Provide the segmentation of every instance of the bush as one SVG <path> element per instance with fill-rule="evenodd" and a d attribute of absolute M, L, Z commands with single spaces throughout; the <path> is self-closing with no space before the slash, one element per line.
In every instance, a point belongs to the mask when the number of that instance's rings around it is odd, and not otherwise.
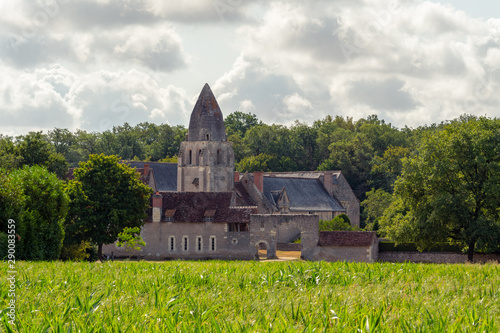
<path fill-rule="evenodd" d="M 63 222 L 68 209 L 69 199 L 63 188 L 64 183 L 57 178 L 55 174 L 48 172 L 46 168 L 38 166 L 30 167 L 26 166 L 22 169 L 14 171 L 8 175 L 9 181 L 22 192 L 23 200 L 23 204 L 19 218 L 16 222 L 16 233 L 18 237 L 16 244 L 16 259 L 23 260 L 55 260 L 59 258 L 64 236 Z"/>
<path fill-rule="evenodd" d="M 84 261 L 89 259 L 90 255 L 88 250 L 92 248 L 92 245 L 87 241 L 83 241 L 79 244 L 71 245 L 64 245 L 61 250 L 61 255 L 59 259 L 69 261 Z"/>
<path fill-rule="evenodd" d="M 350 231 L 354 230 L 350 223 L 350 220 L 346 214 L 342 214 L 338 216 L 337 216 L 331 220 L 320 220 L 319 223 L 319 231 Z"/>
<path fill-rule="evenodd" d="M 415 243 L 400 243 L 397 245 L 392 242 L 379 242 L 379 251 L 382 252 L 394 251 L 395 252 L 418 251 L 417 247 Z M 451 252 L 460 253 L 462 252 L 460 246 L 447 243 L 436 243 L 435 245 L 427 250 L 422 252 Z"/>

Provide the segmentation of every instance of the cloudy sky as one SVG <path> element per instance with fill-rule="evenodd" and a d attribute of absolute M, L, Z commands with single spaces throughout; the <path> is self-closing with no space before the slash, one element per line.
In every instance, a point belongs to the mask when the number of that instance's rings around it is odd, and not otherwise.
<path fill-rule="evenodd" d="M 29 131 L 61 128 L 103 131 L 128 121 L 132 125 L 145 121 L 187 126 L 191 110 L 204 83 L 210 83 L 225 116 L 237 110 L 254 113 L 266 123 L 292 124 L 296 119 L 309 124 L 330 114 L 359 118 L 374 114 L 398 127 L 413 127 L 454 118 L 464 113 L 500 117 L 500 2 L 491 0 L 432 1 L 412 0 L 287 0 L 15 0 L 0 0 L 0 133 L 6 135 L 24 134 Z"/>

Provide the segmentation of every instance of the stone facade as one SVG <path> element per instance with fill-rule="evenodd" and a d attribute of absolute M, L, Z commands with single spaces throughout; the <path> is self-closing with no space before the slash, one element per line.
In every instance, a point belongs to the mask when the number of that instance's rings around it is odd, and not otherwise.
<path fill-rule="evenodd" d="M 255 246 L 255 253 L 258 258 L 258 248 L 259 244 L 264 243 L 267 248 L 267 258 L 276 258 L 276 252 L 278 241 L 278 231 L 281 226 L 286 225 L 292 225 L 300 230 L 301 236 L 301 258 L 307 260 L 313 259 L 313 255 L 318 243 L 319 232 L 318 215 L 294 215 L 282 214 L 278 215 L 260 214 L 260 215 L 250 215 L 250 243 Z"/>
<path fill-rule="evenodd" d="M 161 223 L 147 223 L 142 227 L 141 235 L 147 245 L 143 250 L 139 251 L 127 252 L 125 249 L 117 247 L 113 244 L 109 245 L 103 247 L 103 253 L 111 257 L 127 257 L 131 255 L 135 257 L 152 260 L 191 259 L 215 259 L 248 260 L 254 259 L 255 254 L 250 245 L 250 232 L 228 232 L 228 224 L 207 222 L 199 223 L 185 223 L 163 222 Z"/>
<path fill-rule="evenodd" d="M 185 141 L 181 143 L 178 160 L 177 187 L 177 192 L 231 192 L 234 186 L 234 156 L 232 144 L 228 142 L 198 141 Z"/>

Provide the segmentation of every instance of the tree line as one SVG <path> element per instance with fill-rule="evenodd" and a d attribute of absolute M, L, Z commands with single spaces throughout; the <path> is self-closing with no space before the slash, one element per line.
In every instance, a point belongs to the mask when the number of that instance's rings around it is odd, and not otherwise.
<path fill-rule="evenodd" d="M 500 135 L 497 129 L 500 120 L 465 115 L 450 121 L 414 128 L 397 128 L 374 115 L 356 120 L 349 117 L 328 116 L 309 125 L 297 121 L 291 126 L 265 124 L 253 114 L 236 111 L 224 118 L 228 139 L 234 146 L 236 170 L 241 172 L 250 171 L 286 171 L 341 170 L 362 204 L 362 227 L 368 230 L 379 230 L 381 235 L 389 236 L 396 241 L 418 241 L 422 248 L 429 243 L 421 240 L 436 238 L 437 233 L 429 232 L 423 221 L 437 221 L 433 209 L 437 202 L 421 207 L 422 198 L 415 198 L 413 205 L 409 197 L 417 191 L 407 184 L 447 188 L 440 182 L 425 182 L 421 179 L 436 169 L 435 165 L 428 165 L 426 171 L 418 171 L 415 165 L 423 168 L 425 163 L 415 161 L 426 156 L 429 164 L 431 150 L 443 169 L 450 168 L 457 178 L 452 183 L 467 179 L 466 185 L 472 187 L 471 182 L 479 181 L 479 176 L 466 173 L 461 168 L 448 166 L 443 158 L 458 146 L 462 149 L 469 149 L 468 155 L 452 154 L 445 160 L 455 164 L 465 158 L 478 160 L 478 164 L 469 166 L 479 168 L 480 161 L 497 166 L 499 157 L 497 141 L 489 142 L 485 139 L 477 143 L 466 131 L 485 133 L 496 141 Z M 126 123 L 104 132 L 71 131 L 57 128 L 46 133 L 34 132 L 14 138 L 0 135 L 0 168 L 6 174 L 15 170 L 36 165 L 42 166 L 63 180 L 68 167 L 76 167 L 79 162 L 86 162 L 92 154 L 116 155 L 125 160 L 176 162 L 180 142 L 184 140 L 187 132 L 186 127 L 143 123 L 133 127 Z M 470 190 L 470 196 L 481 194 L 489 198 L 488 205 L 481 202 L 471 214 L 465 210 L 456 213 L 456 220 L 464 220 L 460 216 L 467 215 L 467 221 L 476 219 L 491 236 L 489 241 L 482 241 L 480 236 L 463 236 L 465 223 L 440 229 L 439 241 L 465 241 L 464 248 L 474 251 L 473 244 L 490 250 L 497 246 L 495 232 L 491 232 L 498 224 L 498 212 L 483 213 L 488 207 L 500 206 L 500 201 L 491 187 L 486 192 L 480 183 L 476 189 Z M 401 228 L 404 223 L 414 225 L 421 223 L 421 229 L 432 234 L 417 233 L 415 229 Z M 451 196 L 472 205 L 473 199 L 467 199 L 465 193 L 452 192 Z M 447 217 L 445 208 L 458 203 L 453 201 L 442 201 L 440 213 Z M 450 174 L 443 171 L 437 178 L 448 177 L 451 183 Z M 412 172 L 418 172 L 420 176 L 409 181 Z M 484 172 L 489 178 L 494 172 L 489 169 Z M 427 189 L 420 194 L 428 195 L 432 192 Z M 448 142 L 448 146 L 437 149 L 442 146 L 441 142 Z M 483 156 L 487 152 L 492 154 L 489 159 Z M 449 191 L 460 191 L 453 186 Z M 458 144 L 466 139 L 464 146 Z M 479 147 L 471 148 L 475 144 Z"/>

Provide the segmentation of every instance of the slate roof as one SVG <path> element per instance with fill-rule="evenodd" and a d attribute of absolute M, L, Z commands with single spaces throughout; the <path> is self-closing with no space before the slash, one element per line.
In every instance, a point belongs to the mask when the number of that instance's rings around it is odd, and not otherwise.
<path fill-rule="evenodd" d="M 369 246 L 373 243 L 376 236 L 376 232 L 358 231 L 332 231 L 328 232 L 322 231 L 319 236 L 319 246 Z"/>
<path fill-rule="evenodd" d="M 188 141 L 218 141 L 223 142 L 227 141 L 226 136 L 222 112 L 208 84 L 205 84 L 193 109 L 190 120 L 188 131 Z M 209 139 L 205 138 L 208 134 Z"/>
<path fill-rule="evenodd" d="M 274 199 L 276 192 L 281 191 L 284 187 L 290 201 L 290 211 L 340 211 L 345 212 L 345 210 L 338 201 L 327 193 L 319 179 L 311 178 L 304 178 L 272 177 L 264 176 L 264 194 L 269 201 L 273 204 L 276 205 L 275 199 Z"/>
<path fill-rule="evenodd" d="M 173 192 L 177 191 L 177 164 L 173 163 L 149 162 L 145 162 L 125 161 L 128 165 L 135 168 L 139 171 L 143 170 L 145 164 L 149 164 L 149 168 L 153 169 L 153 173 L 157 190 L 161 192 Z"/>
<path fill-rule="evenodd" d="M 213 223 L 248 223 L 250 220 L 250 214 L 257 214 L 257 208 L 230 208 L 231 202 L 232 192 L 160 192 L 163 198 L 162 212 L 172 211 L 175 210 L 173 214 L 174 222 L 194 222 L 200 223 L 205 222 L 206 217 L 213 217 Z M 162 215 L 162 222 L 164 220 Z"/>
<path fill-rule="evenodd" d="M 258 206 L 248 193 L 244 187 L 240 182 L 235 182 L 234 184 L 234 188 L 236 196 L 236 206 Z"/>

